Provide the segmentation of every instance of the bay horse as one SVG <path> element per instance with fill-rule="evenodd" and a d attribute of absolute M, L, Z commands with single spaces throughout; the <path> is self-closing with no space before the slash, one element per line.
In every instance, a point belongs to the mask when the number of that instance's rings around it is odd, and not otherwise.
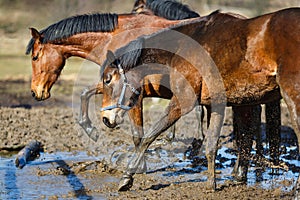
<path fill-rule="evenodd" d="M 133 182 L 133 176 L 139 164 L 143 159 L 144 153 L 149 146 L 161 133 L 178 120 L 182 116 L 190 112 L 198 102 L 203 105 L 213 106 L 207 135 L 206 156 L 208 163 L 208 188 L 215 190 L 216 186 L 215 173 L 215 162 L 219 137 L 224 117 L 225 105 L 241 106 L 246 105 L 256 105 L 269 102 L 283 98 L 289 110 L 292 124 L 300 146 L 300 61 L 298 57 L 300 50 L 300 8 L 289 8 L 250 19 L 240 19 L 217 11 L 209 15 L 190 22 L 173 27 L 148 36 L 141 37 L 116 51 L 114 56 L 110 51 L 102 76 L 103 84 L 103 97 L 101 115 L 103 119 L 112 123 L 121 123 L 125 111 L 132 109 L 140 97 L 139 93 L 142 91 L 144 77 L 150 74 L 168 74 L 170 78 L 170 89 L 173 95 L 168 106 L 162 116 L 145 135 L 132 157 L 120 182 L 119 191 L 131 189 Z M 299 176 L 295 189 L 295 194 L 298 195 L 300 184 Z"/>
<path fill-rule="evenodd" d="M 235 166 L 233 173 L 237 175 L 236 178 L 241 181 L 245 181 L 246 176 L 249 164 L 249 157 L 252 146 L 253 137 L 256 136 L 256 153 L 260 156 L 262 156 L 263 148 L 261 138 L 261 131 L 260 127 L 261 121 L 261 105 L 245 105 L 243 106 L 232 106 L 233 116 L 233 133 L 237 146 L 238 151 L 243 152 L 238 154 L 239 157 Z M 267 142 L 269 143 L 269 152 L 271 161 L 276 165 L 279 164 L 279 158 L 281 118 L 280 101 L 273 101 L 275 102 L 266 103 L 265 113 Z M 158 8 L 162 7 L 158 3 L 159 1 L 152 2 L 150 7 L 147 3 L 152 1 L 140 0 L 136 0 L 134 7 L 132 10 L 133 13 L 139 13 L 146 12 L 155 13 L 161 16 L 163 16 L 169 19 L 177 19 L 176 12 L 181 12 L 186 9 L 170 9 L 171 12 L 160 13 Z M 188 157 L 192 158 L 199 153 L 197 147 L 201 146 L 204 139 L 203 128 L 203 120 L 204 116 L 203 107 L 198 107 L 196 108 L 203 108 L 199 110 L 201 112 L 196 112 L 198 119 L 200 122 L 198 129 L 198 136 L 195 137 L 192 143 L 192 147 Z M 227 13 L 237 18 L 246 19 L 246 17 L 236 13 Z M 169 2 L 163 5 L 169 8 L 173 6 L 170 0 L 166 0 Z M 210 109 L 207 105 L 207 121 L 209 121 Z M 165 10 L 170 10 L 168 9 L 162 9 Z"/>

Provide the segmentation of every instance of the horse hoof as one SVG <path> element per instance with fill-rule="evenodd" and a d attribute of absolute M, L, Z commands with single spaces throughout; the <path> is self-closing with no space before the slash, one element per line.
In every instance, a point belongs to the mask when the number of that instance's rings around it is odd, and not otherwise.
<path fill-rule="evenodd" d="M 90 138 L 95 142 L 97 142 L 98 138 L 99 138 L 99 134 L 97 128 L 96 127 L 92 127 L 91 130 L 87 131 L 90 132 L 88 134 L 89 138 Z"/>
<path fill-rule="evenodd" d="M 241 176 L 234 176 L 234 181 L 238 183 L 246 183 L 247 181 L 247 177 Z"/>
<path fill-rule="evenodd" d="M 208 180 L 207 186 L 207 190 L 212 192 L 216 191 L 216 182 L 213 180 L 209 181 Z"/>
<path fill-rule="evenodd" d="M 247 170 L 243 169 L 245 168 L 240 167 L 239 166 L 235 172 L 234 177 L 234 179 L 235 181 L 241 183 L 246 183 L 247 181 Z"/>
<path fill-rule="evenodd" d="M 120 180 L 118 191 L 128 191 L 133 185 L 133 178 L 130 174 L 130 176 L 122 177 L 121 182 Z"/>

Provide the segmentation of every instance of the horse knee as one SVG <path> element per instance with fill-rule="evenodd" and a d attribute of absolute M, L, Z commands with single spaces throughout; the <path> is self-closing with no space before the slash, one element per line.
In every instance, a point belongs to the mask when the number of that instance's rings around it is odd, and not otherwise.
<path fill-rule="evenodd" d="M 82 99 L 86 99 L 86 98 L 88 94 L 89 90 L 90 89 L 86 88 L 81 92 L 80 97 Z"/>
<path fill-rule="evenodd" d="M 137 137 L 138 136 L 133 136 L 133 140 L 135 147 L 138 147 L 139 146 L 141 142 L 141 138 L 139 136 Z"/>

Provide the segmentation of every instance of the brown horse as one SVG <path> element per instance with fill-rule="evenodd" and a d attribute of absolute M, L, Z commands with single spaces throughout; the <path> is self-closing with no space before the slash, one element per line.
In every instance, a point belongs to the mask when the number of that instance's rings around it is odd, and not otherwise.
<path fill-rule="evenodd" d="M 152 74 L 161 73 L 170 75 L 170 90 L 174 93 L 162 117 L 144 136 L 140 144 L 128 165 L 127 169 L 123 176 L 119 186 L 119 190 L 127 190 L 132 186 L 134 174 L 144 155 L 145 151 L 154 140 L 165 130 L 182 116 L 191 111 L 198 102 L 203 105 L 208 105 L 212 106 L 211 124 L 208 130 L 206 150 L 206 155 L 208 162 L 208 186 L 212 189 L 216 189 L 215 172 L 215 161 L 219 136 L 224 117 L 224 110 L 226 105 L 240 106 L 245 105 L 255 105 L 278 100 L 282 97 L 288 106 L 292 123 L 300 144 L 300 61 L 297 56 L 300 52 L 300 22 L 300 8 L 290 8 L 251 19 L 239 19 L 226 14 L 215 12 L 210 15 L 188 23 L 148 36 L 142 37 L 133 41 L 128 45 L 116 51 L 117 59 L 108 59 L 114 61 L 105 68 L 103 75 L 103 99 L 101 116 L 112 123 L 122 122 L 122 118 L 127 109 L 133 108 L 139 97 L 143 87 L 143 77 Z M 300 180 L 298 177 L 296 188 L 299 192 Z"/>
<path fill-rule="evenodd" d="M 242 181 L 245 181 L 249 163 L 248 156 L 249 158 L 253 137 L 256 136 L 256 144 L 257 154 L 261 156 L 263 151 L 260 126 L 261 122 L 261 105 L 246 105 L 244 106 L 232 106 L 233 114 L 233 123 L 234 125 L 233 134 L 236 139 L 238 152 L 240 152 L 233 174 L 236 174 L 236 178 Z M 280 130 L 281 122 L 280 101 L 273 101 L 275 102 L 266 103 L 265 116 L 266 114 L 266 130 L 267 140 L 269 143 L 270 158 L 274 164 L 279 164 Z M 203 125 L 204 112 L 201 113 L 202 109 L 196 114 L 200 122 L 198 129 L 198 135 L 194 139 L 191 150 L 188 157 L 191 158 L 198 154 L 198 146 L 201 146 L 204 138 L 202 123 Z M 160 6 L 157 1 L 152 2 L 150 7 L 144 0 L 136 0 L 132 13 L 154 13 L 158 14 Z M 160 14 L 169 19 L 177 19 L 175 9 L 170 9 L 172 12 L 160 13 Z M 244 16 L 234 13 L 227 13 L 237 18 L 246 19 Z M 207 118 L 209 122 L 210 108 L 207 106 Z M 170 8 L 173 5 L 169 2 L 163 5 Z M 178 9 L 181 13 L 184 9 Z"/>

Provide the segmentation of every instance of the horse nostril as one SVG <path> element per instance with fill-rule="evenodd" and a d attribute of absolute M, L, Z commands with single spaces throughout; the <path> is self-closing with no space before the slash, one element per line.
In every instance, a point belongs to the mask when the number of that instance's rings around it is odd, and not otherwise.
<path fill-rule="evenodd" d="M 31 91 L 32 97 L 35 97 L 36 96 L 34 91 Z"/>
<path fill-rule="evenodd" d="M 115 128 L 117 124 L 115 123 L 112 124 L 107 117 L 103 117 L 103 122 L 107 127 L 111 128 Z"/>
<path fill-rule="evenodd" d="M 106 126 L 110 127 L 110 125 L 109 120 L 105 117 L 103 117 L 103 122 Z"/>

